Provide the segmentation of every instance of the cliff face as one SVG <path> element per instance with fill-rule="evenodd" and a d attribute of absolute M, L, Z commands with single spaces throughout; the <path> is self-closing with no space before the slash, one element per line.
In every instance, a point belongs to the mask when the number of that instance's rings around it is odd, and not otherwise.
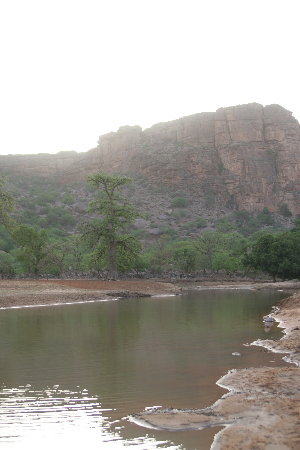
<path fill-rule="evenodd" d="M 200 198 L 207 207 L 226 207 L 257 211 L 267 207 L 272 211 L 276 211 L 280 203 L 286 202 L 294 214 L 300 213 L 300 126 L 291 113 L 278 105 L 262 106 L 256 103 L 220 109 L 213 113 L 203 113 L 156 125 L 144 131 L 137 127 L 123 127 L 118 132 L 100 137 L 98 148 L 86 154 L 86 161 L 90 161 L 89 170 L 93 167 L 102 170 L 114 172 L 129 172 L 145 176 L 154 186 L 160 185 L 184 192 L 188 191 L 191 195 Z"/>
<path fill-rule="evenodd" d="M 184 193 L 200 202 L 206 208 L 234 208 L 257 212 L 267 206 L 272 211 L 277 211 L 279 203 L 287 203 L 294 214 L 300 214 L 300 126 L 291 113 L 278 105 L 264 106 L 255 103 L 219 109 L 214 113 L 201 113 L 157 125 L 143 131 L 140 127 L 121 127 L 118 131 L 100 137 L 98 147 L 85 153 L 77 154 L 71 151 L 72 157 L 65 157 L 65 161 L 59 165 L 58 155 L 48 155 L 46 165 L 44 160 L 43 166 L 48 174 L 59 175 L 61 180 L 66 181 L 82 178 L 97 171 L 135 175 L 147 180 L 150 185 Z M 17 168 L 20 157 L 0 157 L 0 164 L 3 169 L 3 160 L 8 170 L 7 158 L 11 158 L 9 166 Z M 28 162 L 26 171 L 38 170 L 39 164 L 33 169 L 33 156 L 21 157 Z"/>
<path fill-rule="evenodd" d="M 215 147 L 224 167 L 224 182 L 227 190 L 235 199 L 239 208 L 243 208 L 250 211 L 261 209 L 265 206 L 274 211 L 280 203 L 287 202 L 295 214 L 300 212 L 300 186 L 299 182 L 300 168 L 300 126 L 288 111 L 277 105 L 271 105 L 264 108 L 255 104 L 220 110 L 216 113 L 215 131 L 216 141 Z"/>

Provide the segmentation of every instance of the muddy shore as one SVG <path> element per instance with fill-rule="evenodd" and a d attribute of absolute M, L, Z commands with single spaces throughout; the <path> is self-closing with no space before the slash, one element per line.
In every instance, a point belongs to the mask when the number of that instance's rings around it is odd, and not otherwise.
<path fill-rule="evenodd" d="M 16 307 L 46 305 L 94 301 L 99 301 L 114 298 L 135 297 L 139 297 L 161 295 L 175 295 L 181 293 L 181 288 L 170 283 L 148 280 L 108 281 L 84 280 L 83 282 L 79 280 L 53 280 L 49 281 L 43 280 L 0 280 L 0 308 L 7 307 Z"/>
<path fill-rule="evenodd" d="M 217 384 L 228 391 L 216 402 L 208 408 L 195 410 L 179 410 L 175 409 L 146 411 L 129 418 L 139 425 L 151 428 L 176 431 L 183 430 L 199 430 L 209 427 L 225 427 L 215 435 L 211 449 L 216 450 L 249 449 L 285 450 L 290 449 L 295 450 L 300 448 L 300 292 L 298 292 L 280 302 L 277 307 L 271 315 L 284 330 L 284 336 L 277 342 L 269 340 L 260 340 L 251 344 L 263 346 L 271 351 L 282 353 L 286 360 L 294 364 L 293 367 L 272 367 L 250 368 L 231 371 L 220 379 Z"/>
<path fill-rule="evenodd" d="M 199 430 L 204 428 L 220 426 L 224 427 L 215 437 L 211 449 L 266 449 L 271 450 L 300 449 L 300 290 L 278 304 L 272 315 L 286 333 L 278 343 L 269 340 L 257 341 L 253 344 L 263 346 L 272 351 L 280 352 L 292 363 L 291 367 L 275 367 L 249 368 L 230 372 L 219 380 L 218 384 L 228 391 L 214 404 L 207 408 L 199 410 L 151 410 L 136 415 L 130 419 L 143 426 L 166 430 Z M 187 283 L 176 284 L 153 280 L 103 281 L 91 281 L 69 280 L 42 281 L 38 280 L 0 280 L 0 308 L 46 305 L 104 300 L 114 298 L 138 296 L 177 295 L 183 290 L 208 288 L 213 289 L 274 289 L 278 290 L 289 289 L 299 290 L 300 283 L 253 284 L 241 283 L 236 284 L 214 283 L 197 284 Z"/>

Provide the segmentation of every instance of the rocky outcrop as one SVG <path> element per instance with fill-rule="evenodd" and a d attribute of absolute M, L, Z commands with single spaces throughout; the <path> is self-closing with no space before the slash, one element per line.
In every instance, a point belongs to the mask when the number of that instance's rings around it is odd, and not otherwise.
<path fill-rule="evenodd" d="M 280 203 L 287 203 L 294 214 L 300 214 L 300 126 L 291 113 L 278 105 L 263 106 L 256 103 L 220 109 L 215 113 L 203 113 L 156 125 L 143 131 L 138 127 L 123 127 L 116 133 L 111 133 L 100 138 L 98 148 L 88 153 L 85 158 L 92 163 L 86 166 L 90 171 L 92 167 L 106 171 L 132 173 L 144 176 L 154 185 L 188 193 L 192 196 L 200 198 L 206 208 L 221 207 L 244 209 L 257 212 L 267 206 L 272 211 L 276 211 Z"/>
<path fill-rule="evenodd" d="M 224 170 L 224 182 L 227 192 L 233 196 L 239 208 L 254 211 L 267 207 L 274 212 L 280 203 L 287 202 L 294 213 L 299 213 L 300 186 L 299 182 L 300 158 L 300 128 L 299 124 L 289 111 L 277 105 L 271 105 L 264 108 L 257 104 L 253 104 L 231 108 L 225 108 L 217 111 L 215 147 L 222 162 Z"/>
<path fill-rule="evenodd" d="M 263 106 L 256 103 L 219 109 L 214 113 L 202 113 L 155 125 L 143 131 L 139 126 L 132 126 L 121 127 L 118 131 L 101 136 L 97 147 L 85 153 L 64 156 L 64 162 L 59 155 L 16 156 L 0 157 L 1 168 L 16 170 L 22 157 L 23 172 L 37 171 L 38 167 L 48 175 L 58 176 L 61 181 L 84 179 L 87 175 L 101 170 L 113 173 L 125 173 L 144 180 L 154 187 L 183 193 L 199 202 L 207 209 L 244 209 L 251 212 L 261 210 L 266 207 L 275 212 L 280 204 L 286 203 L 294 214 L 300 214 L 300 125 L 290 112 L 278 105 Z"/>

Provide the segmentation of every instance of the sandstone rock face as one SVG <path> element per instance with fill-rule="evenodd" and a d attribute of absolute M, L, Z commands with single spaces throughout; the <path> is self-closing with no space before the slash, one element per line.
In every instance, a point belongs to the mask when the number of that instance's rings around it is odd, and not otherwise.
<path fill-rule="evenodd" d="M 223 208 L 259 211 L 266 207 L 275 212 L 281 203 L 286 203 L 294 214 L 300 214 L 300 125 L 290 112 L 278 105 L 264 106 L 254 103 L 219 109 L 214 113 L 202 113 L 181 118 L 170 122 L 157 124 L 143 131 L 139 126 L 122 127 L 116 132 L 101 136 L 97 147 L 85 153 L 77 154 L 72 151 L 70 156 L 63 155 L 11 156 L 0 157 L 0 167 L 9 171 L 16 171 L 22 158 L 23 169 L 26 173 L 39 171 L 52 176 L 57 176 L 63 181 L 82 179 L 88 175 L 101 170 L 113 173 L 123 173 L 143 179 L 155 187 L 182 193 L 201 202 L 204 208 L 219 209 Z"/>

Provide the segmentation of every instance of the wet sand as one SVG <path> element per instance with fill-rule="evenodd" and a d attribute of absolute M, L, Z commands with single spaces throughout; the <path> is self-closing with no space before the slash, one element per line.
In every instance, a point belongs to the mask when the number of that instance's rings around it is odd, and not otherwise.
<path fill-rule="evenodd" d="M 22 280 L 0 280 L 0 308 L 7 307 L 17 307 L 72 303 L 105 300 L 113 298 L 136 297 L 164 295 L 175 295 L 181 293 L 181 288 L 170 283 L 148 280 L 105 281 L 89 280 Z"/>
<path fill-rule="evenodd" d="M 285 330 L 285 335 L 280 341 L 276 342 L 268 340 L 262 341 L 257 341 L 252 345 L 260 345 L 274 351 L 286 354 L 287 360 L 293 362 L 297 367 L 275 367 L 249 368 L 230 372 L 218 381 L 218 385 L 230 391 L 210 407 L 200 410 L 165 410 L 147 411 L 130 418 L 133 422 L 143 426 L 175 431 L 182 430 L 197 430 L 214 426 L 224 426 L 222 430 L 217 433 L 211 448 L 215 450 L 253 449 L 283 450 L 300 448 L 300 300 L 300 294 L 298 293 L 280 302 L 277 308 L 272 315 Z"/>

